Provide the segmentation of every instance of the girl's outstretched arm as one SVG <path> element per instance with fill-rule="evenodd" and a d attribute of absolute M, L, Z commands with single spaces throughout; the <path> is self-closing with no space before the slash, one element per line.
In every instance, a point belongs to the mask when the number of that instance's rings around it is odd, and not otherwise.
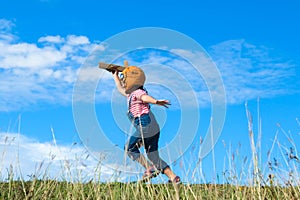
<path fill-rule="evenodd" d="M 142 101 L 148 103 L 155 104 L 166 107 L 167 109 L 169 105 L 171 105 L 169 101 L 164 99 L 162 100 L 157 100 L 149 95 L 145 95 L 147 94 L 143 95 L 142 94 L 141 99 Z"/>

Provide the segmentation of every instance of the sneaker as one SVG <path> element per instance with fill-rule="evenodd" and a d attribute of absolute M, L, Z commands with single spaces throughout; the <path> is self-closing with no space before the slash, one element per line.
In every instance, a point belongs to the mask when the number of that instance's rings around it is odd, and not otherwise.
<path fill-rule="evenodd" d="M 167 181 L 170 183 L 176 184 L 176 185 L 181 183 L 180 177 L 178 176 L 177 176 L 172 180 Z"/>
<path fill-rule="evenodd" d="M 160 171 L 156 169 L 156 168 L 152 166 L 153 167 L 149 167 L 144 173 L 142 177 L 143 180 L 148 179 L 149 179 L 156 177 L 158 174 L 159 176 Z"/>

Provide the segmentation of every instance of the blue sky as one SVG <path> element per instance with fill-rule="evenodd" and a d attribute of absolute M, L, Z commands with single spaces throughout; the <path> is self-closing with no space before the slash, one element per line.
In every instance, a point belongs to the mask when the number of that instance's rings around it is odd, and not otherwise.
<path fill-rule="evenodd" d="M 299 38 L 300 32 L 298 23 L 300 4 L 295 1 L 278 1 L 273 3 L 257 1 L 192 1 L 188 2 L 166 1 L 152 1 L 148 3 L 137 1 L 105 1 L 31 0 L 26 2 L 11 0 L 3 0 L 0 7 L 0 127 L 1 141 L 0 152 L 4 152 L 1 161 L 1 176 L 5 177 L 5 173 L 10 164 L 14 166 L 16 173 L 26 177 L 31 174 L 40 173 L 50 164 L 49 176 L 67 176 L 68 169 L 74 173 L 80 169 L 90 177 L 97 167 L 98 160 L 93 158 L 81 142 L 93 141 L 102 148 L 101 141 L 97 141 L 97 131 L 91 127 L 86 134 L 79 131 L 75 120 L 82 120 L 87 126 L 90 116 L 83 115 L 78 119 L 74 119 L 74 89 L 79 80 L 92 82 L 96 88 L 90 87 L 91 94 L 82 93 L 85 100 L 91 95 L 96 94 L 93 104 L 98 122 L 110 141 L 122 148 L 124 137 L 123 131 L 128 132 L 128 123 L 122 113 L 126 111 L 126 103 L 116 92 L 109 73 L 99 70 L 95 65 L 95 61 L 113 61 L 120 64 L 125 58 L 132 64 L 142 66 L 146 72 L 149 92 L 155 97 L 171 99 L 172 105 L 168 111 L 153 106 L 163 128 L 160 144 L 166 151 L 178 132 L 182 113 L 186 112 L 185 120 L 194 121 L 193 114 L 200 115 L 197 131 L 186 128 L 188 133 L 193 133 L 194 139 L 187 139 L 189 147 L 182 158 L 171 164 L 175 171 L 185 178 L 184 182 L 208 182 L 216 179 L 215 174 L 221 175 L 235 164 L 238 172 L 244 165 L 251 168 L 251 152 L 245 103 L 252 114 L 255 141 L 262 160 L 261 168 L 265 169 L 268 160 L 281 162 L 281 169 L 276 172 L 287 171 L 293 161 L 288 161 L 285 154 L 290 152 L 290 147 L 296 149 L 296 145 L 290 142 L 290 136 L 296 144 L 300 138 L 299 75 Z M 212 113 L 211 95 L 215 94 L 218 100 L 220 90 L 211 91 L 207 83 L 217 76 L 212 66 L 219 72 L 226 95 L 226 112 L 224 125 L 213 152 L 202 160 L 203 179 L 197 164 L 200 140 L 207 133 Z M 158 39 L 149 35 L 145 38 L 153 43 L 158 42 L 161 49 L 144 48 L 122 54 L 121 53 L 139 40 L 139 35 L 133 36 L 138 31 L 145 27 L 151 27 L 157 30 L 168 30 L 171 34 L 180 34 L 189 42 L 197 42 L 203 49 L 191 50 L 180 41 L 169 43 L 162 38 Z M 105 173 L 104 180 L 110 180 L 115 172 L 108 167 L 103 169 Z M 201 73 L 197 73 L 190 63 L 202 64 Z M 125 42 L 120 40 L 124 34 L 129 34 L 131 39 Z M 120 176 L 122 180 L 128 180 L 128 175 Z M 198 173 L 192 174 L 190 169 L 195 169 Z M 269 158 L 267 153 L 271 148 L 272 152 Z M 129 169 L 138 168 L 132 164 Z M 113 49 L 113 43 L 117 48 Z"/>

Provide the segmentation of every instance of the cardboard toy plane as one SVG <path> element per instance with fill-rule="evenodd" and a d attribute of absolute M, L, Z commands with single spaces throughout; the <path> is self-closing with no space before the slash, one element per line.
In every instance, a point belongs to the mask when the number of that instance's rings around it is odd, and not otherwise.
<path fill-rule="evenodd" d="M 102 62 L 99 62 L 99 68 L 104 69 L 105 69 L 110 72 L 117 70 L 117 71 L 122 72 L 127 66 L 128 68 L 128 61 L 125 60 L 124 62 L 124 66 L 122 66 L 114 64 L 110 64 Z"/>

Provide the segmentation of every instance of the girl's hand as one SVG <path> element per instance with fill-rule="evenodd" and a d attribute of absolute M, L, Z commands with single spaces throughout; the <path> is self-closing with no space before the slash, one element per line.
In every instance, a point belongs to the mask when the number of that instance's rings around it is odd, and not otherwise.
<path fill-rule="evenodd" d="M 167 100 L 156 100 L 156 103 L 155 104 L 166 107 L 167 109 L 169 105 L 171 105 L 169 101 Z"/>
<path fill-rule="evenodd" d="M 117 70 L 113 70 L 115 71 L 112 71 L 113 78 L 114 80 L 118 90 L 122 95 L 126 96 L 125 90 L 123 86 L 122 85 L 121 81 L 119 77 L 119 72 Z"/>
<path fill-rule="evenodd" d="M 112 75 L 114 76 L 118 76 L 118 71 L 117 70 L 113 70 L 112 72 L 111 70 Z"/>

